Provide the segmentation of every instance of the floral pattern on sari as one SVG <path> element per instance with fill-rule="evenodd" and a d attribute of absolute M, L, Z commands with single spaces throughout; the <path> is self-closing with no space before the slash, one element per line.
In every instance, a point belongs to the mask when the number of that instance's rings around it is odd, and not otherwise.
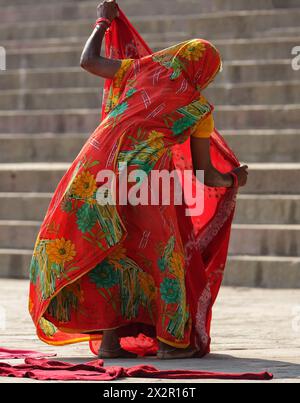
<path fill-rule="evenodd" d="M 97 287 L 97 291 L 112 307 L 117 314 L 120 313 L 122 317 L 127 320 L 131 320 L 138 317 L 140 307 L 147 309 L 149 316 L 153 318 L 154 302 L 157 291 L 153 278 L 139 267 L 135 261 L 127 256 L 127 250 L 121 246 L 111 255 L 89 273 L 90 280 Z"/>
<path fill-rule="evenodd" d="M 38 240 L 35 249 L 30 268 L 30 278 L 33 284 L 39 287 L 42 299 L 47 299 L 54 294 L 57 280 L 63 277 L 67 279 L 68 278 L 67 273 L 78 268 L 74 266 L 74 259 L 76 255 L 75 245 L 69 240 L 62 239 L 48 240 Z"/>
<path fill-rule="evenodd" d="M 130 150 L 125 150 L 120 152 L 117 160 L 119 171 L 121 171 L 125 163 L 128 166 L 135 166 L 139 169 L 143 170 L 147 174 L 153 169 L 157 162 L 163 155 L 167 150 L 165 146 L 164 138 L 164 134 L 154 130 L 149 132 L 139 129 L 136 135 L 136 138 L 131 138 Z"/>
<path fill-rule="evenodd" d="M 127 72 L 131 66 L 133 62 L 133 59 L 124 59 L 121 61 L 121 65 L 113 80 L 113 82 L 107 95 L 107 97 L 105 105 L 105 112 L 108 113 L 117 105 L 121 94 L 121 87 L 125 76 Z M 127 95 L 130 96 L 130 94 Z"/>
<path fill-rule="evenodd" d="M 170 70 L 171 72 L 170 78 L 173 80 L 178 79 L 183 73 L 187 71 L 187 66 L 190 61 L 197 61 L 204 56 L 205 48 L 205 43 L 198 44 L 192 41 L 188 41 L 186 47 L 179 53 L 178 53 L 182 48 L 183 44 L 179 44 L 163 51 L 156 53 L 153 57 L 153 61 L 158 63 Z"/>
<path fill-rule="evenodd" d="M 187 323 L 189 319 L 189 310 L 186 301 L 186 297 L 184 261 L 184 254 L 175 251 L 176 238 L 172 235 L 167 244 L 161 252 L 160 256 L 157 263 L 163 278 L 160 284 L 160 294 L 163 305 L 162 314 L 162 325 L 170 335 L 174 336 L 177 341 L 182 340 L 184 337 Z"/>
<path fill-rule="evenodd" d="M 199 99 L 184 107 L 177 109 L 174 113 L 169 115 L 165 117 L 164 121 L 166 126 L 171 128 L 174 136 L 180 136 L 179 143 L 183 143 L 189 138 L 191 133 L 187 132 L 185 136 L 182 136 L 182 132 L 186 131 L 190 129 L 193 130 L 198 122 L 201 121 L 210 114 L 213 112 L 213 108 L 208 102 L 204 96 L 201 96 Z"/>
<path fill-rule="evenodd" d="M 139 60 L 125 59 L 115 77 L 106 88 L 103 119 L 83 148 L 60 183 L 50 204 L 35 247 L 31 265 L 30 311 L 41 339 L 51 344 L 64 344 L 101 338 L 101 331 L 108 329 L 122 329 L 129 336 L 135 324 L 150 332 L 155 329 L 157 338 L 170 345 L 183 348 L 188 346 L 195 338 L 200 325 L 196 323 L 197 310 L 202 303 L 201 296 L 215 270 L 215 265 L 206 269 L 215 253 L 203 250 L 203 262 L 197 246 L 191 250 L 188 260 L 184 251 L 190 235 L 195 230 L 194 223 L 172 204 L 164 207 L 164 218 L 161 213 L 161 206 L 129 206 L 103 205 L 96 202 L 99 188 L 98 173 L 109 168 L 118 177 L 124 165 L 143 170 L 146 175 L 158 167 L 170 171 L 176 168 L 175 147 L 188 147 L 188 140 L 196 124 L 211 113 L 213 108 L 199 91 L 220 69 L 220 57 L 211 44 L 202 40 L 191 40 L 152 55 L 144 55 Z M 227 158 L 228 149 L 225 145 L 222 151 L 218 148 L 220 163 L 224 169 L 232 168 L 237 161 Z M 224 237 L 216 253 L 222 252 L 218 264 L 226 258 L 228 237 Z M 205 317 L 199 317 L 209 336 L 208 323 L 203 323 L 210 317 L 208 312 Z M 228 217 L 219 233 L 230 229 Z M 217 216 L 218 205 L 214 204 L 211 210 L 213 216 Z M 211 219 L 205 216 L 204 223 L 199 225 L 201 231 Z M 178 152 L 179 158 L 184 162 L 182 155 Z"/>

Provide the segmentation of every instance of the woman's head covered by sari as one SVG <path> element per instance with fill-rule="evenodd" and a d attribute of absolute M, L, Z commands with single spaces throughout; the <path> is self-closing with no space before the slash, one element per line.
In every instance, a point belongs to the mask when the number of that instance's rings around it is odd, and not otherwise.
<path fill-rule="evenodd" d="M 202 39 L 192 39 L 154 53 L 152 51 L 132 25 L 123 12 L 119 8 L 119 17 L 113 21 L 111 28 L 106 33 L 106 56 L 111 58 L 120 59 L 136 59 L 138 64 L 135 69 L 137 73 L 142 66 L 142 76 L 156 79 L 160 89 L 164 81 L 164 87 L 169 87 L 170 94 L 176 86 L 172 85 L 172 81 L 181 80 L 182 84 L 181 92 L 177 98 L 186 98 L 188 103 L 193 99 L 199 98 L 199 93 L 206 88 L 220 70 L 222 65 L 220 54 L 214 46 L 209 42 Z M 106 80 L 105 84 L 103 100 L 102 118 L 105 118 L 110 108 L 106 108 L 108 97 L 115 97 L 113 104 L 117 104 L 117 100 L 122 94 L 122 90 L 116 91 L 111 87 L 115 86 L 114 80 Z M 161 80 L 162 76 L 171 80 Z"/>
<path fill-rule="evenodd" d="M 174 80 L 183 74 L 191 86 L 200 91 L 204 90 L 215 77 L 220 70 L 222 65 L 220 55 L 216 48 L 210 43 L 202 39 L 192 39 L 155 53 L 153 56 L 153 60 L 159 62 L 171 70 L 170 80 Z"/>

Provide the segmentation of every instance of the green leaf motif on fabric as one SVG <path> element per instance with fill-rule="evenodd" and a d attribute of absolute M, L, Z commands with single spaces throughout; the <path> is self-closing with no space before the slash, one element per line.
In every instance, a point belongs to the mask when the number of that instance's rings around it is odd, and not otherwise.
<path fill-rule="evenodd" d="M 52 317 L 56 318 L 59 322 L 64 323 L 71 321 L 71 316 L 72 310 L 77 310 L 81 299 L 81 287 L 79 282 L 71 284 L 73 285 L 66 287 L 55 297 L 51 301 L 48 307 L 48 312 Z"/>
<path fill-rule="evenodd" d="M 119 274 L 117 270 L 106 261 L 105 260 L 90 272 L 89 276 L 92 282 L 96 284 L 97 288 L 103 288 L 108 289 L 113 287 L 119 283 Z"/>
<path fill-rule="evenodd" d="M 176 303 L 176 304 L 180 303 L 181 299 L 181 289 L 179 281 L 175 279 L 165 278 L 161 284 L 160 287 L 161 296 L 164 301 L 169 304 L 172 303 Z"/>
<path fill-rule="evenodd" d="M 126 102 L 124 102 L 118 105 L 110 112 L 109 117 L 116 117 L 124 113 L 128 108 L 128 103 Z"/>
<path fill-rule="evenodd" d="M 126 98 L 129 98 L 130 97 L 138 91 L 134 88 L 132 88 L 128 90 L 126 94 Z"/>
<path fill-rule="evenodd" d="M 49 337 L 53 337 L 56 333 L 57 332 L 57 328 L 50 322 L 43 318 L 41 318 L 39 322 L 39 325 L 41 329 L 44 333 L 45 335 Z"/>
<path fill-rule="evenodd" d="M 30 281 L 35 285 L 36 285 L 38 276 L 39 276 L 39 267 L 38 262 L 35 256 L 33 256 L 31 261 L 30 270 Z"/>
<path fill-rule="evenodd" d="M 89 231 L 93 228 L 97 221 L 97 215 L 93 207 L 92 208 L 89 204 L 85 204 L 78 210 L 77 215 L 77 224 L 79 228 L 82 233 L 85 233 Z"/>
<path fill-rule="evenodd" d="M 178 109 L 176 111 L 182 115 L 182 117 L 178 119 L 173 123 L 172 130 L 173 134 L 176 136 L 182 135 L 185 131 L 191 128 L 201 120 L 206 115 L 211 112 L 211 108 L 210 104 L 206 101 L 204 97 L 201 97 L 201 99 L 195 101 L 188 105 Z"/>
<path fill-rule="evenodd" d="M 69 213 L 71 212 L 73 207 L 72 206 L 72 202 L 69 198 L 68 200 L 64 200 L 62 203 L 61 207 L 64 212 Z"/>
<path fill-rule="evenodd" d="M 162 258 L 161 257 L 158 261 L 158 266 L 161 272 L 164 272 L 166 269 L 167 265 L 164 259 Z"/>
<path fill-rule="evenodd" d="M 197 121 L 196 119 L 191 117 L 186 116 L 176 121 L 173 126 L 172 130 L 175 136 L 182 134 L 185 130 L 186 130 L 193 126 L 196 122 Z"/>

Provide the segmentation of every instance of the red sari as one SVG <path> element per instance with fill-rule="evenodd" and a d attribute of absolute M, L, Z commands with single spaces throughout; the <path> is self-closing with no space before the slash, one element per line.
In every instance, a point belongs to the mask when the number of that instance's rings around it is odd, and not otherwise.
<path fill-rule="evenodd" d="M 181 349 L 190 345 L 198 347 L 200 357 L 210 351 L 210 328 L 212 309 L 222 281 L 236 199 L 236 189 L 203 187 L 205 204 L 204 214 L 190 218 L 186 214 L 187 205 L 120 205 L 100 205 L 96 199 L 98 190 L 103 184 L 98 175 L 105 169 L 116 174 L 118 185 L 124 162 L 128 165 L 128 173 L 141 168 L 148 176 L 153 170 L 182 171 L 192 168 L 190 149 L 190 137 L 195 125 L 212 113 L 213 107 L 200 93 L 220 71 L 221 61 L 218 51 L 209 42 L 197 39 L 185 42 L 153 54 L 120 10 L 120 17 L 115 20 L 106 37 L 107 56 L 123 59 L 122 66 L 112 81 L 106 81 L 102 121 L 91 136 L 59 184 L 51 202 L 36 243 L 31 266 L 29 308 L 40 339 L 49 344 L 58 345 L 89 341 L 93 352 L 97 352 L 102 330 L 117 329 L 123 348 L 143 354 L 155 352 L 157 339 Z M 218 132 L 214 131 L 211 137 L 211 159 L 216 168 L 222 172 L 228 172 L 240 164 Z M 113 195 L 118 199 L 120 195 L 117 189 Z"/>

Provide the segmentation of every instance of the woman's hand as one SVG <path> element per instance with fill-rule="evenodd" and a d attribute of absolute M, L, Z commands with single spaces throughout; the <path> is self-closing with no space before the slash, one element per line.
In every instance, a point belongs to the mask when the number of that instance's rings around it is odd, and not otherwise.
<path fill-rule="evenodd" d="M 97 25 L 86 43 L 80 59 L 80 64 L 82 68 L 92 74 L 105 78 L 112 79 L 121 66 L 121 61 L 119 60 L 102 57 L 101 52 L 102 44 L 105 33 L 108 27 L 107 23 Z M 118 8 L 115 0 L 105 1 L 99 5 L 97 10 L 98 18 L 103 18 L 108 19 L 111 21 L 119 15 Z"/>
<path fill-rule="evenodd" d="M 248 166 L 246 165 L 239 167 L 231 171 L 237 175 L 239 187 L 242 187 L 246 185 L 247 184 L 248 176 Z"/>
<path fill-rule="evenodd" d="M 112 21 L 117 17 L 119 13 L 118 10 L 117 5 L 115 0 L 106 0 L 104 1 L 98 5 L 97 10 L 97 14 L 98 18 L 106 18 Z"/>

